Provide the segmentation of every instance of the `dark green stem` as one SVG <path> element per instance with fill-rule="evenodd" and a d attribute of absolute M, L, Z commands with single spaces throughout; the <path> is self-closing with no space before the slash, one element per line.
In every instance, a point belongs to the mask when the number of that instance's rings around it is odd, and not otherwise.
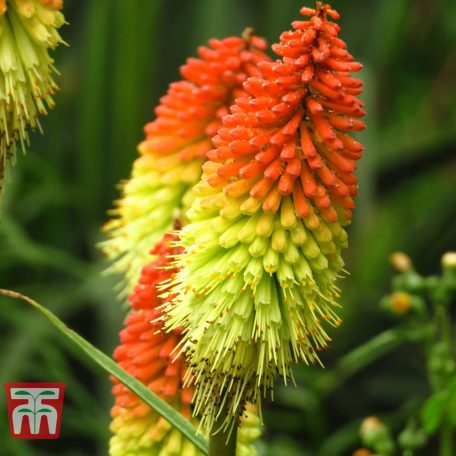
<path fill-rule="evenodd" d="M 440 456 L 454 456 L 453 447 L 453 428 L 451 423 L 447 418 L 442 426 L 440 433 Z"/>
<path fill-rule="evenodd" d="M 233 427 L 224 428 L 223 424 L 227 416 L 225 411 L 223 410 L 218 418 L 213 425 L 209 439 L 209 456 L 235 456 L 236 454 L 237 433 L 238 427 L 236 423 Z"/>

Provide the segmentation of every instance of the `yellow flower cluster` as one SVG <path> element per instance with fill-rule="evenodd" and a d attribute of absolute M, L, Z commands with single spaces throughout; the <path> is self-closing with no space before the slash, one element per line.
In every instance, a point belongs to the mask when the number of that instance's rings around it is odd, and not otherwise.
<path fill-rule="evenodd" d="M 9 159 L 14 162 L 18 142 L 23 150 L 29 142 L 28 128 L 41 130 L 38 117 L 46 114 L 48 108 L 52 108 L 55 104 L 52 97 L 58 88 L 52 77 L 55 70 L 52 59 L 49 54 L 49 49 L 53 49 L 63 42 L 58 30 L 66 21 L 59 9 L 63 6 L 63 0 L 0 0 L 0 187 Z"/>

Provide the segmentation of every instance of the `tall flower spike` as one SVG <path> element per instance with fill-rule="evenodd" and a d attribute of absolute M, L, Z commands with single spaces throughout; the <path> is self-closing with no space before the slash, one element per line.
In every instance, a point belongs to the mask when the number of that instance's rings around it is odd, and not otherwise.
<path fill-rule="evenodd" d="M 64 15 L 58 10 L 63 6 L 63 0 L 0 0 L 0 191 L 9 160 L 15 163 L 17 143 L 24 149 L 29 142 L 28 129 L 41 129 L 38 117 L 46 114 L 48 108 L 52 108 L 55 104 L 52 97 L 58 88 L 52 77 L 55 71 L 53 59 L 49 56 L 49 49 L 54 49 L 63 41 L 57 30 L 65 23 Z"/>
<path fill-rule="evenodd" d="M 201 46 L 198 50 L 199 58 L 191 58 L 179 69 L 183 80 L 171 84 L 166 95 L 161 98 L 159 106 L 155 110 L 157 118 L 145 126 L 146 138 L 138 147 L 140 157 L 134 162 L 131 179 L 123 185 L 123 193 L 113 213 L 114 217 L 106 226 L 105 230 L 111 239 L 102 244 L 102 249 L 114 262 L 111 271 L 126 273 L 124 286 L 129 292 L 137 281 L 140 269 L 148 262 L 147 250 L 161 238 L 165 231 L 170 228 L 177 209 L 187 210 L 192 200 L 191 187 L 200 180 L 202 163 L 206 160 L 206 154 L 212 147 L 211 138 L 221 125 L 221 119 L 237 96 L 242 94 L 242 83 L 250 76 L 259 74 L 257 64 L 269 58 L 261 51 L 267 46 L 264 41 L 247 31 L 243 38 L 231 37 L 221 40 L 211 39 L 208 47 Z"/>
<path fill-rule="evenodd" d="M 356 97 L 361 91 L 361 80 L 350 77 L 350 73 L 361 69 L 338 36 L 339 26 L 330 20 L 340 17 L 330 6 L 318 2 L 316 9 L 302 8 L 301 14 L 311 16 L 309 20 L 293 22 L 293 29 L 282 34 L 279 42 L 271 48 L 282 58 L 274 62 L 260 62 L 261 76 L 249 78 L 244 85 L 246 95 L 238 98 L 213 141 L 216 149 L 209 152 L 201 182 L 194 188 L 197 198 L 188 214 L 191 223 L 183 228 L 181 242 L 186 252 L 176 261 L 181 270 L 172 281 L 177 298 L 165 310 L 168 328 L 182 327 L 184 331 L 182 349 L 189 361 L 187 384 L 195 386 L 195 411 L 204 413 L 204 421 L 210 428 L 222 404 L 227 407 L 231 422 L 241 411 L 246 400 L 259 404 L 263 394 L 272 389 L 276 376 L 291 377 L 291 366 L 296 362 L 319 363 L 317 351 L 326 348 L 330 339 L 323 323 L 338 327 L 341 321 L 335 312 L 338 290 L 335 283 L 342 270 L 341 249 L 347 246 L 347 235 L 342 226 L 350 221 L 356 193 L 355 161 L 361 157 L 362 146 L 346 132 L 363 129 L 364 125 L 358 118 L 364 115 L 362 104 Z"/>
<path fill-rule="evenodd" d="M 186 369 L 181 358 L 175 360 L 172 351 L 178 345 L 180 338 L 180 330 L 175 330 L 168 334 L 160 333 L 161 323 L 154 322 L 161 313 L 158 307 L 164 303 L 158 296 L 157 286 L 162 280 L 166 280 L 177 271 L 169 265 L 172 256 L 180 250 L 172 245 L 177 241 L 177 236 L 166 234 L 151 253 L 156 255 L 156 259 L 142 269 L 139 281 L 130 297 L 131 311 L 120 334 L 121 344 L 115 351 L 114 357 L 122 367 L 137 378 L 163 399 L 180 411 L 186 417 L 191 419 L 190 405 L 193 392 L 191 388 L 183 388 L 183 377 Z M 195 456 L 203 454 L 187 440 L 163 418 L 158 415 L 127 388 L 117 380 L 113 378 L 114 386 L 115 404 L 112 410 L 113 421 L 110 428 L 115 433 L 110 442 L 110 456 L 148 456 L 152 455 L 169 456 Z M 251 442 L 260 435 L 259 419 L 251 409 L 244 418 L 239 435 L 237 455 L 255 456 L 256 452 Z M 193 417 L 193 423 L 198 427 L 198 420 Z"/>

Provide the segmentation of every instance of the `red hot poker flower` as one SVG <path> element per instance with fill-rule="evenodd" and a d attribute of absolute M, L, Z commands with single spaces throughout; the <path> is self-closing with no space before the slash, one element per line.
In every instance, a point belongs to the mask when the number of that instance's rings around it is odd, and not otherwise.
<path fill-rule="evenodd" d="M 271 47 L 281 59 L 258 63 L 260 75 L 249 78 L 244 84 L 245 95 L 236 99 L 213 141 L 216 148 L 208 153 L 209 160 L 203 166 L 203 177 L 194 190 L 197 196 L 188 215 L 191 222 L 182 229 L 181 244 L 186 250 L 177 263 L 182 267 L 173 282 L 177 297 L 167 309 L 167 328 L 184 328 L 182 349 L 189 361 L 188 383 L 195 386 L 195 405 L 209 429 L 224 404 L 233 420 L 240 413 L 244 401 L 260 402 L 265 392 L 272 389 L 277 375 L 288 378 L 295 362 L 318 363 L 317 351 L 326 348 L 330 340 L 325 325 L 338 326 L 341 322 L 335 311 L 339 294 L 336 282 L 344 266 L 340 251 L 347 245 L 347 235 L 342 226 L 350 221 L 357 191 L 357 180 L 354 172 L 363 147 L 347 133 L 365 128 L 359 118 L 364 115 L 363 105 L 357 97 L 361 92 L 361 81 L 350 75 L 362 68 L 348 52 L 345 44 L 338 36 L 340 27 L 331 20 L 340 17 L 330 6 L 318 2 L 316 9 L 303 8 L 300 13 L 311 18 L 293 22 L 293 29 L 282 33 L 279 43 Z"/>

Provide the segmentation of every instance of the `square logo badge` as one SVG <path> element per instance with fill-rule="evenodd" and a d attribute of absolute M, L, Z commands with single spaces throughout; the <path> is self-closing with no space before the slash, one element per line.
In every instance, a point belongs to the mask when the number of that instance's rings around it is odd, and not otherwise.
<path fill-rule="evenodd" d="M 60 436 L 60 431 L 62 416 L 64 393 L 66 385 L 62 383 L 5 383 L 4 386 L 6 392 L 6 396 L 10 430 L 10 434 L 13 439 L 56 439 Z"/>

